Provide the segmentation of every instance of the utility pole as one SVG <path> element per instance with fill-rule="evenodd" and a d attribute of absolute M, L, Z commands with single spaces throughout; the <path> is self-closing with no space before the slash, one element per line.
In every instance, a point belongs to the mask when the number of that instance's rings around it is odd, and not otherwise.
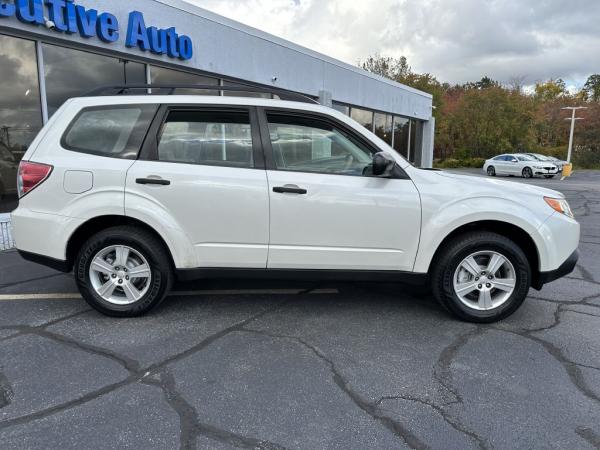
<path fill-rule="evenodd" d="M 587 107 L 578 106 L 580 107 L 564 107 L 560 109 L 567 110 L 572 110 L 572 118 L 565 118 L 565 120 L 570 120 L 571 122 L 570 134 L 568 151 L 567 162 L 570 163 L 571 161 L 573 143 L 575 123 L 578 120 L 584 120 L 580 117 L 576 117 L 576 111 L 582 109 L 587 109 Z"/>

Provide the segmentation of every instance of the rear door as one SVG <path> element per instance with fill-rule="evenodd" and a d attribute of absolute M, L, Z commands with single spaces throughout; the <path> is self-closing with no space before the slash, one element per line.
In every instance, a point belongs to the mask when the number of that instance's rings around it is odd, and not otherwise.
<path fill-rule="evenodd" d="M 412 181 L 405 176 L 393 179 L 379 178 L 370 175 L 365 171 L 377 149 L 346 126 L 326 116 L 278 110 L 272 110 L 261 116 L 263 139 L 268 170 L 269 193 L 271 201 L 270 236 L 268 267 L 276 269 L 391 270 L 412 271 L 420 237 L 421 211 L 420 197 Z"/>
<path fill-rule="evenodd" d="M 269 202 L 264 160 L 257 128 L 254 109 L 249 107 L 192 107 L 164 106 L 161 111 L 146 140 L 141 158 L 128 171 L 126 189 L 126 211 L 128 215 L 142 204 L 150 205 L 154 210 L 145 212 L 156 217 L 163 216 L 186 234 L 193 245 L 198 267 L 230 267 L 265 268 L 267 263 Z"/>

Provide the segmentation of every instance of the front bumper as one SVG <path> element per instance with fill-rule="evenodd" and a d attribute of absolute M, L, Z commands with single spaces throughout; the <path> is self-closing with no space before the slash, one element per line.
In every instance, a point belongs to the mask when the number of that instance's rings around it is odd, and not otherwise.
<path fill-rule="evenodd" d="M 534 280 L 533 287 L 539 291 L 543 286 L 543 285 L 563 277 L 569 274 L 573 271 L 576 266 L 577 262 L 579 258 L 579 250 L 576 249 L 563 263 L 561 266 L 554 270 L 544 272 L 540 272 L 536 280 Z"/>
<path fill-rule="evenodd" d="M 537 175 L 541 176 L 548 175 L 556 175 L 559 173 L 559 169 L 558 168 L 547 170 L 549 169 L 536 169 L 538 168 L 534 169 L 534 174 Z"/>

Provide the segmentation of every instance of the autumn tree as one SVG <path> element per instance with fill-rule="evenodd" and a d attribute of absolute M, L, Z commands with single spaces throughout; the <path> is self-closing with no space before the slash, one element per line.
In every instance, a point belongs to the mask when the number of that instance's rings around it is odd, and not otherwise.
<path fill-rule="evenodd" d="M 600 74 L 594 74 L 589 76 L 582 90 L 585 94 L 586 99 L 595 102 L 600 102 Z"/>

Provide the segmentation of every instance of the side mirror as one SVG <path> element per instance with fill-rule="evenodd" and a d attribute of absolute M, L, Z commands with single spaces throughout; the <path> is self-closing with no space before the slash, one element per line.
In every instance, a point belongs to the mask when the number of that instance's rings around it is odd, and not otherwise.
<path fill-rule="evenodd" d="M 379 152 L 373 155 L 372 171 L 373 175 L 380 177 L 387 177 L 391 176 L 394 167 L 396 163 L 394 159 L 393 159 L 384 152 Z"/>

